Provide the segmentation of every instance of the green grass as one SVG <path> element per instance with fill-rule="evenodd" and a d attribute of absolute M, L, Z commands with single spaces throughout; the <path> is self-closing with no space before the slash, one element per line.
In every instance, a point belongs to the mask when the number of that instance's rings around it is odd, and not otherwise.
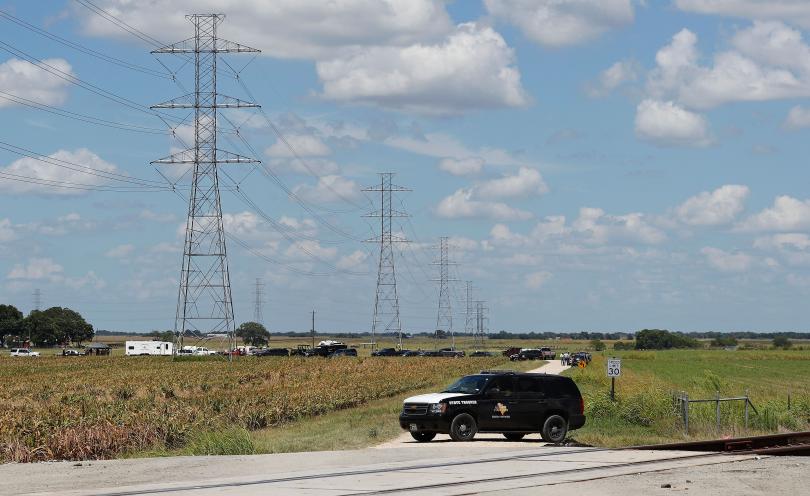
<path fill-rule="evenodd" d="M 690 409 L 690 439 L 704 439 L 738 435 L 771 433 L 783 430 L 810 430 L 810 352 L 803 350 L 772 351 L 768 350 L 744 350 L 734 351 L 712 350 L 673 350 L 669 351 L 635 351 L 598 354 L 587 369 L 566 371 L 577 382 L 586 400 L 587 425 L 572 435 L 580 442 L 604 446 L 618 446 L 680 440 L 685 439 L 679 411 L 673 406 L 672 393 L 683 390 L 693 399 L 714 398 L 718 391 L 722 397 L 743 396 L 747 391 L 758 413 L 750 412 L 749 428 L 744 428 L 744 402 L 721 403 L 721 429 L 717 431 L 715 403 L 691 404 Z M 622 376 L 616 382 L 616 401 L 612 403 L 608 394 L 610 383 L 604 370 L 606 356 L 622 357 Z M 789 393 L 791 397 L 791 409 L 786 408 Z"/>

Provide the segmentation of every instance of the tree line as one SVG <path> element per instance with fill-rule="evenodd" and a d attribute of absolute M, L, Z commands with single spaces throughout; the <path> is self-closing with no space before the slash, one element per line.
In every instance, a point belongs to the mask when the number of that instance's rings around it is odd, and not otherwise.
<path fill-rule="evenodd" d="M 83 342 L 92 340 L 94 333 L 93 327 L 77 312 L 68 308 L 58 307 L 52 307 L 45 310 L 33 310 L 26 316 L 14 306 L 2 304 L 0 308 L 0 347 L 28 342 L 34 346 L 43 347 L 74 344 L 78 345 Z"/>

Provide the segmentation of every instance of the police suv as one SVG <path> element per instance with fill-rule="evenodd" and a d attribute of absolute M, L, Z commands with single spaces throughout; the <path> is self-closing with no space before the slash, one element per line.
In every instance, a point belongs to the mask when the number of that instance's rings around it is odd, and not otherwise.
<path fill-rule="evenodd" d="M 425 394 L 408 398 L 404 402 L 400 418 L 400 427 L 409 431 L 414 439 L 420 442 L 430 442 L 438 433 L 449 434 L 454 441 L 471 441 L 478 432 L 501 433 L 509 440 L 519 440 L 527 434 L 540 432 L 544 441 L 555 443 L 563 442 L 568 431 L 580 428 L 585 424 L 584 401 L 575 383 L 567 377 L 544 374 L 520 373 L 505 371 L 483 371 L 479 374 L 465 376 L 440 393 Z"/>

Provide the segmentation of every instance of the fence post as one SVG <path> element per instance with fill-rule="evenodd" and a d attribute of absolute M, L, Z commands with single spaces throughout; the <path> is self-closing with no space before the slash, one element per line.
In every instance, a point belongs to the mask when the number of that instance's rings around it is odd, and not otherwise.
<path fill-rule="evenodd" d="M 745 397 L 745 405 L 744 409 L 745 421 L 745 428 L 747 432 L 749 425 L 749 405 L 750 401 L 749 396 L 749 392 L 746 388 Z"/>
<path fill-rule="evenodd" d="M 683 402 L 684 410 L 683 408 L 684 414 L 684 421 L 685 433 L 688 437 L 689 433 L 689 398 L 688 393 L 684 392 L 684 395 L 682 400 Z"/>
<path fill-rule="evenodd" d="M 720 406 L 720 395 L 719 391 L 720 390 L 716 391 L 716 425 L 717 431 L 719 434 L 720 430 L 721 421 Z"/>

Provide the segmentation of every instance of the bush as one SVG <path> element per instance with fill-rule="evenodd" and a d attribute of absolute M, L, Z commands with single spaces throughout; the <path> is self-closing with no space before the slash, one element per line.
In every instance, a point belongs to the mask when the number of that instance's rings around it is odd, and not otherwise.
<path fill-rule="evenodd" d="M 776 348 L 788 349 L 792 346 L 792 342 L 785 336 L 781 335 L 777 336 L 773 339 L 773 346 Z"/>
<path fill-rule="evenodd" d="M 631 350 L 635 349 L 635 343 L 631 341 L 627 342 L 618 341 L 613 344 L 613 349 L 618 351 L 625 350 Z"/>
<path fill-rule="evenodd" d="M 592 348 L 596 351 L 603 351 L 606 349 L 606 345 L 600 340 L 599 339 L 595 339 L 590 342 Z"/>
<path fill-rule="evenodd" d="M 720 336 L 713 339 L 711 343 L 711 347 L 729 347 L 738 345 L 738 340 L 733 336 Z"/>
<path fill-rule="evenodd" d="M 689 337 L 681 333 L 676 333 L 665 330 L 651 330 L 645 329 L 637 333 L 635 348 L 641 350 L 668 349 L 691 348 L 697 348 L 701 347 L 700 343 L 695 339 Z"/>

